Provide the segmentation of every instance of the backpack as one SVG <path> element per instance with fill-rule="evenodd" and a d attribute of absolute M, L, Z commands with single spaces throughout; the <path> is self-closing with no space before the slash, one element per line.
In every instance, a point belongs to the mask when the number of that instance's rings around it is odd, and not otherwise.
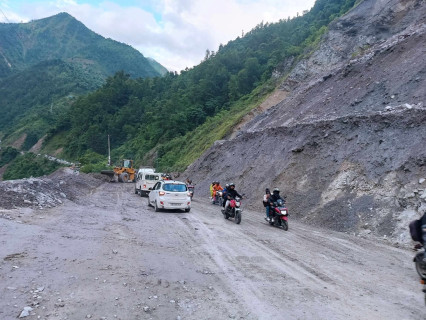
<path fill-rule="evenodd" d="M 415 241 L 423 243 L 422 231 L 421 226 L 421 220 L 414 220 L 409 224 L 410 234 L 413 241 Z"/>

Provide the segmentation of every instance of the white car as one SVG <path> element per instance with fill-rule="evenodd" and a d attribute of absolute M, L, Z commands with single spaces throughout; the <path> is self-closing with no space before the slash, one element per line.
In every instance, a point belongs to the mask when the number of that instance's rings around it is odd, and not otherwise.
<path fill-rule="evenodd" d="M 160 211 L 162 209 L 182 209 L 186 211 L 184 212 L 189 212 L 191 207 L 191 199 L 186 184 L 183 182 L 172 180 L 161 180 L 155 184 L 149 194 L 148 199 L 148 205 L 154 207 L 156 212 Z"/>

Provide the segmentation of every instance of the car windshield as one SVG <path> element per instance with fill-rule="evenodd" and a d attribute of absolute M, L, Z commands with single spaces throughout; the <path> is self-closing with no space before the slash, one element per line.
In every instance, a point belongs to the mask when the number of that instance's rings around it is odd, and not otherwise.
<path fill-rule="evenodd" d="M 157 175 L 146 175 L 145 178 L 147 180 L 159 180 L 159 176 Z"/>
<path fill-rule="evenodd" d="M 183 192 L 187 191 L 187 188 L 185 184 L 167 183 L 169 184 L 164 184 L 163 189 L 164 191 L 177 192 Z"/>
<path fill-rule="evenodd" d="M 131 161 L 129 160 L 123 160 L 123 167 L 130 168 L 131 168 Z"/>

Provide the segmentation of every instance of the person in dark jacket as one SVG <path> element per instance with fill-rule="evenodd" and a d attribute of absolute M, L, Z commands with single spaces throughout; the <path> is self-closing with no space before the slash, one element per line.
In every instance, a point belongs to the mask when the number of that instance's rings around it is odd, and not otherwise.
<path fill-rule="evenodd" d="M 271 220 L 273 223 L 274 219 L 273 214 L 270 214 L 273 212 L 271 212 L 276 205 L 275 205 L 277 201 L 281 199 L 283 202 L 284 203 L 285 203 L 285 199 L 280 196 L 280 191 L 278 188 L 274 188 L 272 195 L 269 197 L 270 215 Z"/>
<path fill-rule="evenodd" d="M 227 189 L 229 188 L 229 184 L 226 184 L 224 190 L 223 188 L 222 195 L 223 198 L 222 205 L 224 209 L 226 203 L 227 197 Z"/>
<path fill-rule="evenodd" d="M 426 263 L 426 211 L 420 219 L 421 224 L 420 222 L 421 228 L 422 236 L 422 240 L 424 241 L 420 241 L 423 246 L 425 250 L 424 259 L 423 257 L 423 262 Z"/>
<path fill-rule="evenodd" d="M 235 189 L 235 185 L 234 183 L 230 183 L 228 189 L 227 187 L 226 198 L 226 200 L 227 198 L 224 210 L 225 213 L 229 205 L 230 201 L 231 200 L 236 198 L 237 197 L 243 198 L 241 197 L 243 196 L 239 194 Z"/>

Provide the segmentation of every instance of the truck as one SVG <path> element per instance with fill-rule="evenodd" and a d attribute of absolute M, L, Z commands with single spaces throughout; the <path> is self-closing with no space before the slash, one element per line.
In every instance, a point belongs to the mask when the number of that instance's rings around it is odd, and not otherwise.
<path fill-rule="evenodd" d="M 147 196 L 152 188 L 155 184 L 157 182 L 161 179 L 162 173 L 157 173 L 154 168 L 150 167 L 143 167 L 138 170 L 136 174 L 135 194 L 139 194 L 142 198 L 142 196 Z"/>

